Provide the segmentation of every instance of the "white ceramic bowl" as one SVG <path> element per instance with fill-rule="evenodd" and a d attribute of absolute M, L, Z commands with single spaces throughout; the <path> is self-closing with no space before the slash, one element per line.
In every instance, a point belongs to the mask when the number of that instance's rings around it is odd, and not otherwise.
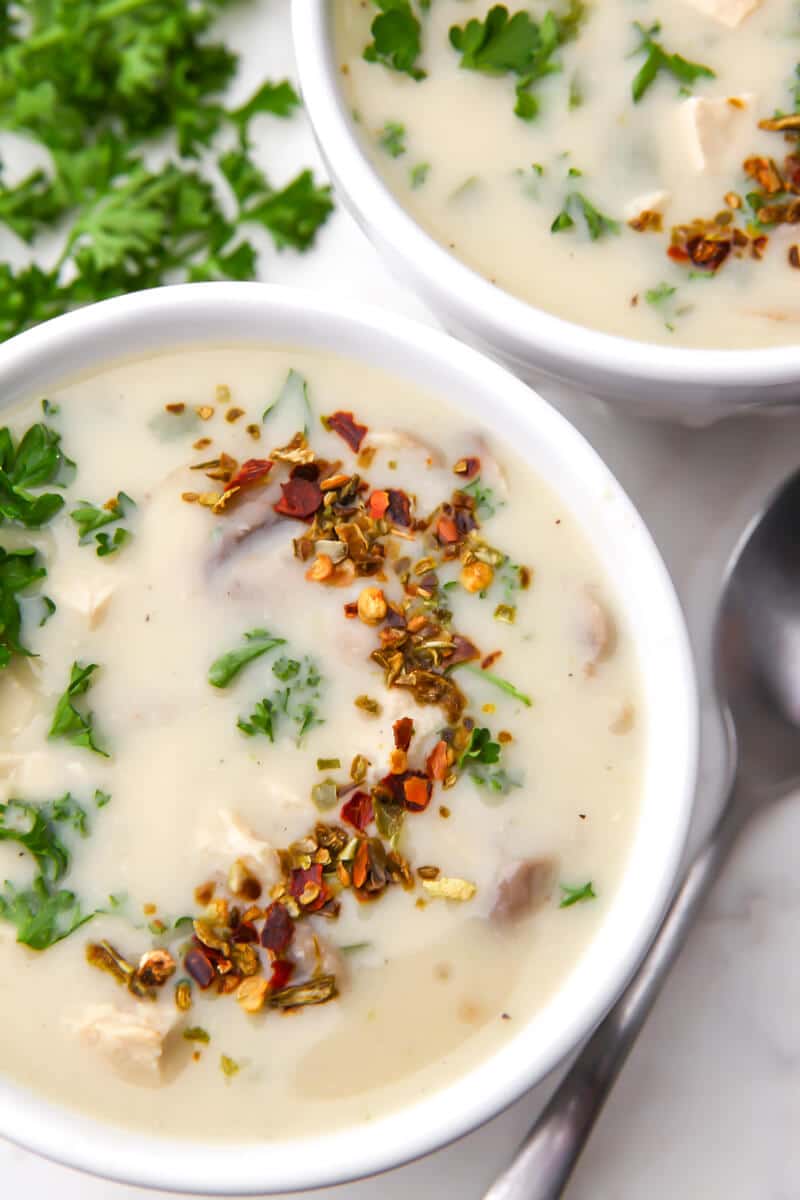
<path fill-rule="evenodd" d="M 341 77 L 333 51 L 332 17 L 333 0 L 292 0 L 293 32 L 302 93 L 322 154 L 341 198 L 394 272 L 417 292 L 447 329 L 489 353 L 533 384 L 543 372 L 643 415 L 671 418 L 702 425 L 734 413 L 767 407 L 795 406 L 800 396 L 800 345 L 756 350 L 712 350 L 676 349 L 596 332 L 544 312 L 503 291 L 456 258 L 418 225 L 394 197 L 365 152 L 339 83 Z"/>
<path fill-rule="evenodd" d="M 388 314 L 355 310 L 294 290 L 234 282 L 166 288 L 111 300 L 39 326 L 0 347 L 0 397 L 8 404 L 119 359 L 183 347 L 263 343 L 324 349 L 371 364 L 449 399 L 510 444 L 561 497 L 586 532 L 611 580 L 619 585 L 617 599 L 633 637 L 643 673 L 644 706 L 649 732 L 640 820 L 622 883 L 597 937 L 553 998 L 496 1054 L 448 1088 L 386 1117 L 332 1134 L 310 1129 L 299 1141 L 239 1145 L 183 1142 L 126 1131 L 50 1104 L 0 1076 L 0 1134 L 66 1164 L 134 1184 L 229 1195 L 298 1189 L 336 1183 L 386 1169 L 439 1147 L 494 1116 L 552 1069 L 595 1025 L 619 993 L 654 932 L 674 880 L 690 816 L 695 782 L 698 715 L 693 667 L 681 611 L 663 562 L 637 512 L 595 452 L 557 412 L 501 367 L 446 336 Z"/>

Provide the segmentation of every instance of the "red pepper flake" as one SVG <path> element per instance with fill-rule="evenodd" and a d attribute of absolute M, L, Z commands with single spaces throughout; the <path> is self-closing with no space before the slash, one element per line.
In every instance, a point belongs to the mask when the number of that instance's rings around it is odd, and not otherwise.
<path fill-rule="evenodd" d="M 187 972 L 202 990 L 208 988 L 215 978 L 215 970 L 211 961 L 204 951 L 198 947 L 192 947 L 186 954 L 184 958 L 184 965 Z"/>
<path fill-rule="evenodd" d="M 258 935 L 257 931 L 253 925 L 247 922 L 240 922 L 231 935 L 231 941 L 238 944 L 251 944 L 258 941 Z"/>
<path fill-rule="evenodd" d="M 387 494 L 389 499 L 388 515 L 395 525 L 407 528 L 411 527 L 411 503 L 409 497 L 404 491 L 397 489 L 389 489 Z"/>
<path fill-rule="evenodd" d="M 353 865 L 352 876 L 352 881 L 354 888 L 361 889 L 366 881 L 369 862 L 369 850 L 367 840 L 361 840 L 356 851 Z"/>
<path fill-rule="evenodd" d="M 484 657 L 480 665 L 483 670 L 489 670 L 497 661 L 501 657 L 503 652 L 500 650 L 495 650 Z"/>
<path fill-rule="evenodd" d="M 276 956 L 283 954 L 291 942 L 294 934 L 294 923 L 285 906 L 277 902 L 273 902 L 267 909 L 265 923 L 261 932 L 261 945 L 270 951 Z"/>
<path fill-rule="evenodd" d="M 413 812 L 421 812 L 427 808 L 431 798 L 432 790 L 431 780 L 422 775 L 414 774 L 406 778 L 403 784 L 404 799 L 406 809 Z"/>
<path fill-rule="evenodd" d="M 455 522 L 450 516 L 442 515 L 437 522 L 436 535 L 440 543 L 451 544 L 459 541 L 459 533 Z"/>
<path fill-rule="evenodd" d="M 440 781 L 444 780 L 448 771 L 448 748 L 447 743 L 443 740 L 439 740 L 436 744 L 428 757 L 426 764 L 426 770 L 430 779 Z"/>
<path fill-rule="evenodd" d="M 249 459 L 242 464 L 239 470 L 226 486 L 230 488 L 247 486 L 263 479 L 270 471 L 274 464 L 270 459 Z"/>
<path fill-rule="evenodd" d="M 373 491 L 370 496 L 368 502 L 369 516 L 376 520 L 383 518 L 389 506 L 389 493 L 386 491 Z"/>
<path fill-rule="evenodd" d="M 393 735 L 396 748 L 404 751 L 408 751 L 414 732 L 414 723 L 411 718 L 405 717 L 400 719 L 393 724 Z"/>
<path fill-rule="evenodd" d="M 291 478 L 288 482 L 281 485 L 283 495 L 274 507 L 275 511 L 281 515 L 302 520 L 306 520 L 312 517 L 323 504 L 323 494 L 317 483 L 299 476 Z"/>
<path fill-rule="evenodd" d="M 270 991 L 275 991 L 279 990 L 287 985 L 292 975 L 294 968 L 294 964 L 290 961 L 278 959 L 273 963 L 271 976 L 269 980 L 269 987 Z"/>
<path fill-rule="evenodd" d="M 353 601 L 344 604 L 344 613 L 346 618 L 353 619 L 358 616 L 358 607 L 357 602 Z"/>
<path fill-rule="evenodd" d="M 372 800 L 369 794 L 363 791 L 357 791 L 350 796 L 341 809 L 340 815 L 342 819 L 363 833 L 374 818 L 374 813 Z"/>
<path fill-rule="evenodd" d="M 305 910 L 314 911 L 322 907 L 329 898 L 328 890 L 323 881 L 323 869 L 322 864 L 313 864 L 310 868 L 296 868 L 291 872 L 290 889 L 291 895 L 300 901 Z M 316 894 L 303 901 L 304 895 L 308 896 L 314 888 L 318 889 Z"/>
<path fill-rule="evenodd" d="M 362 442 L 368 431 L 368 427 L 359 425 L 355 420 L 352 412 L 338 411 L 323 419 L 326 427 L 339 435 L 348 445 L 353 452 L 358 453 Z"/>
<path fill-rule="evenodd" d="M 675 261 L 682 262 L 689 261 L 689 253 L 677 245 L 671 245 L 666 252 L 668 256 Z"/>

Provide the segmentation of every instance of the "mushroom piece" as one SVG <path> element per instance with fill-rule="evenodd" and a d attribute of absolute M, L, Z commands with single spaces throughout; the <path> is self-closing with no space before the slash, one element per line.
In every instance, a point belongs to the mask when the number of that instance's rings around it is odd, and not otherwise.
<path fill-rule="evenodd" d="M 154 1082 L 158 1077 L 165 1039 L 177 1020 L 177 1010 L 158 1005 L 142 1004 L 133 1009 L 124 1009 L 112 1004 L 100 1004 L 88 1007 L 80 1019 L 73 1023 L 73 1028 L 83 1044 L 96 1050 L 106 1058 L 117 1073 L 141 1081 Z"/>
<path fill-rule="evenodd" d="M 232 505 L 223 518 L 223 528 L 210 556 L 208 566 L 214 568 L 224 563 L 239 548 L 241 544 L 254 534 L 268 530 L 278 523 L 279 517 L 274 508 L 275 498 L 272 489 L 260 488 L 255 494 L 237 504 Z"/>
<path fill-rule="evenodd" d="M 555 882 L 556 863 L 554 858 L 516 860 L 506 865 L 502 871 L 497 882 L 494 902 L 489 914 L 492 921 L 500 925 L 513 924 L 542 906 L 548 898 Z"/>

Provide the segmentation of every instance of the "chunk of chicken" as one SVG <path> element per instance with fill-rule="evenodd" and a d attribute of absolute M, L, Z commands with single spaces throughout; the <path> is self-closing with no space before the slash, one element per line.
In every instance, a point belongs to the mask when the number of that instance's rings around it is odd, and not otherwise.
<path fill-rule="evenodd" d="M 754 93 L 744 93 L 737 96 L 712 98 L 690 97 L 679 104 L 677 116 L 683 143 L 691 166 L 697 172 L 717 172 L 741 163 L 748 150 L 748 139 L 752 137 Z"/>
<path fill-rule="evenodd" d="M 89 630 L 93 631 L 101 625 L 107 614 L 115 588 L 111 583 L 76 578 L 60 588 L 57 593 L 60 604 L 72 609 L 79 615 L 85 619 Z"/>
<path fill-rule="evenodd" d="M 296 922 L 294 928 L 295 932 L 288 956 L 296 962 L 296 972 L 292 982 L 301 982 L 320 974 L 334 974 L 340 989 L 346 975 L 345 957 L 332 945 L 320 931 L 313 919 Z"/>
<path fill-rule="evenodd" d="M 276 525 L 280 518 L 273 507 L 279 495 L 272 487 L 263 487 L 255 490 L 251 496 L 232 506 L 222 520 L 222 530 L 210 556 L 208 565 L 212 568 L 224 563 L 244 542 L 254 534 L 267 531 Z"/>
<path fill-rule="evenodd" d="M 684 0 L 684 2 L 702 14 L 712 18 L 729 28 L 736 28 L 741 22 L 761 5 L 762 0 Z"/>
<path fill-rule="evenodd" d="M 277 856 L 272 846 L 253 831 L 236 811 L 224 808 L 219 811 L 219 823 L 216 831 L 204 829 L 199 831 L 197 840 L 199 848 L 221 859 L 227 866 L 239 859 L 267 887 L 278 881 L 280 874 Z"/>
<path fill-rule="evenodd" d="M 90 1006 L 72 1026 L 82 1043 L 100 1053 L 117 1073 L 135 1079 L 154 1082 L 158 1077 L 165 1040 L 180 1014 L 175 1009 L 164 1005 L 140 1002 L 134 1007 L 124 1009 L 109 1003 Z"/>
<path fill-rule="evenodd" d="M 490 911 L 490 920 L 501 925 L 513 924 L 542 906 L 550 896 L 555 880 L 557 862 L 552 858 L 516 860 L 510 863 L 502 870 L 497 882 L 494 902 Z"/>

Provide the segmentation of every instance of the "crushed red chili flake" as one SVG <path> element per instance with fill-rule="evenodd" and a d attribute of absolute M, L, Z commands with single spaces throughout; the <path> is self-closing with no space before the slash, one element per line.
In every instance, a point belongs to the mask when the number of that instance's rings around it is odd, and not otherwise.
<path fill-rule="evenodd" d="M 447 774 L 449 764 L 448 760 L 449 756 L 447 743 L 443 740 L 439 740 L 434 747 L 427 759 L 426 764 L 426 771 L 430 779 L 438 781 L 443 781 Z"/>
<path fill-rule="evenodd" d="M 368 431 L 368 427 L 360 425 L 356 422 L 352 412 L 338 411 L 323 419 L 326 427 L 340 436 L 356 454 L 360 450 L 361 444 Z"/>
<path fill-rule="evenodd" d="M 454 473 L 467 479 L 472 479 L 479 473 L 481 465 L 479 458 L 470 456 L 461 459 L 454 465 L 453 469 Z"/>
<path fill-rule="evenodd" d="M 261 945 L 277 956 L 283 954 L 291 942 L 294 934 L 294 924 L 285 906 L 277 902 L 273 902 L 266 911 L 265 922 L 261 932 Z"/>
<path fill-rule="evenodd" d="M 396 748 L 404 751 L 408 751 L 414 732 L 414 723 L 411 718 L 405 717 L 400 719 L 393 724 L 393 735 Z"/>
<path fill-rule="evenodd" d="M 308 520 L 319 510 L 323 502 L 323 494 L 317 482 L 294 474 L 287 483 L 281 484 L 282 497 L 274 506 L 275 512 L 288 517 L 303 520 Z"/>
<path fill-rule="evenodd" d="M 314 863 L 308 868 L 297 868 L 292 870 L 290 880 L 290 891 L 292 896 L 302 903 L 302 907 L 309 911 L 314 911 L 322 907 L 329 898 L 329 892 L 323 880 L 323 865 Z M 309 884 L 319 889 L 317 895 L 306 901 L 302 899 Z"/>
<path fill-rule="evenodd" d="M 501 657 L 503 652 L 500 650 L 495 650 L 484 657 L 481 663 L 481 668 L 484 670 L 489 670 L 497 661 Z"/>
<path fill-rule="evenodd" d="M 270 471 L 275 464 L 270 460 L 264 459 L 249 459 L 242 464 L 238 471 L 228 484 L 228 488 L 248 486 L 263 479 Z"/>
<path fill-rule="evenodd" d="M 270 991 L 277 991 L 284 987 L 289 981 L 293 973 L 294 968 L 294 964 L 289 961 L 278 959 L 272 964 L 272 972 L 269 981 L 269 985 Z"/>
<path fill-rule="evenodd" d="M 215 970 L 212 962 L 205 951 L 194 945 L 186 954 L 184 958 L 184 968 L 201 989 L 209 988 L 215 977 Z"/>
<path fill-rule="evenodd" d="M 258 933 L 254 926 L 247 922 L 240 922 L 231 935 L 231 941 L 238 944 L 251 944 L 258 941 Z"/>
<path fill-rule="evenodd" d="M 357 791 L 350 796 L 341 809 L 340 815 L 342 819 L 363 833 L 374 818 L 374 812 L 372 800 L 369 794 L 363 791 Z"/>
<path fill-rule="evenodd" d="M 346 618 L 353 619 L 358 616 L 358 607 L 357 602 L 353 601 L 344 604 L 344 613 Z"/>
<path fill-rule="evenodd" d="M 383 518 L 389 506 L 389 493 L 386 491 L 373 491 L 370 496 L 368 502 L 368 510 L 371 517 L 376 520 Z"/>
<path fill-rule="evenodd" d="M 439 517 L 436 528 L 436 536 L 440 543 L 447 544 L 451 544 L 459 541 L 459 532 L 455 522 L 451 516 L 443 515 Z"/>
<path fill-rule="evenodd" d="M 415 773 L 408 776 L 403 783 L 403 790 L 405 806 L 409 811 L 416 812 L 424 811 L 429 805 L 432 792 L 432 783 L 427 777 Z"/>
<path fill-rule="evenodd" d="M 411 504 L 410 499 L 406 493 L 399 489 L 388 489 L 388 508 L 386 513 L 395 525 L 407 528 L 411 527 Z"/>

